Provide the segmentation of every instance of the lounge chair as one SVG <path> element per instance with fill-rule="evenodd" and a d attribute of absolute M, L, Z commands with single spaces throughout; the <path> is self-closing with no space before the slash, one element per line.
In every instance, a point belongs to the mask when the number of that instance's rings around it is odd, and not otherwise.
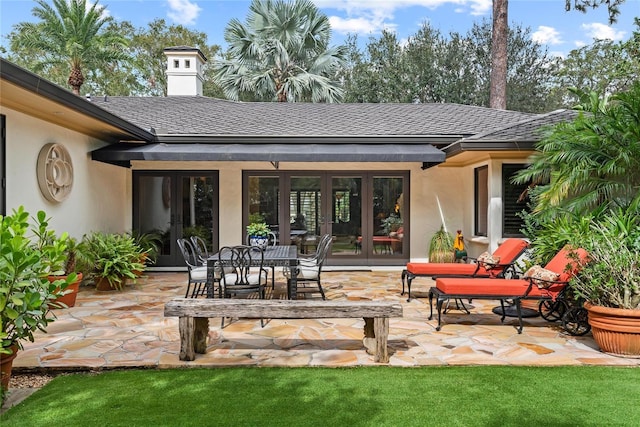
<path fill-rule="evenodd" d="M 414 278 L 419 277 L 482 277 L 486 278 L 493 277 L 504 277 L 507 272 L 511 270 L 515 271 L 514 264 L 518 257 L 524 253 L 528 246 L 528 242 L 522 239 L 514 238 L 508 238 L 496 249 L 491 258 L 498 259 L 497 263 L 486 262 L 464 263 L 425 263 L 411 262 L 406 264 L 406 268 L 402 272 L 401 278 L 402 282 L 402 291 L 401 295 L 404 295 L 405 289 L 405 278 L 406 278 L 408 289 L 408 297 L 407 301 L 411 301 L 411 285 Z"/>
<path fill-rule="evenodd" d="M 429 320 L 433 318 L 433 298 L 435 297 L 437 301 L 438 320 L 437 331 L 441 330 L 441 313 L 443 303 L 451 299 L 480 299 L 499 300 L 502 308 L 502 322 L 505 317 L 505 301 L 514 301 L 519 321 L 518 333 L 521 333 L 523 328 L 521 308 L 521 300 L 554 301 L 572 278 L 587 261 L 587 252 L 583 249 L 576 249 L 562 248 L 545 267 L 541 274 L 527 277 L 529 270 L 522 279 L 470 278 L 437 278 L 435 287 L 431 288 L 429 292 L 430 313 Z M 543 277 L 551 271 L 556 278 L 551 279 Z"/>

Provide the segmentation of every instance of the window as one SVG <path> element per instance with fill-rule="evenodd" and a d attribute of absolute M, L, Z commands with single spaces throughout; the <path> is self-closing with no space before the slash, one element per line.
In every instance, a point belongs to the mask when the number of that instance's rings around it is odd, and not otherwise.
<path fill-rule="evenodd" d="M 474 170 L 474 193 L 475 197 L 474 204 L 474 234 L 477 236 L 487 236 L 488 223 L 487 219 L 488 209 L 488 166 L 482 166 Z"/>
<path fill-rule="evenodd" d="M 186 59 L 188 60 L 185 60 L 185 68 L 190 68 L 190 60 Z"/>
<path fill-rule="evenodd" d="M 528 184 L 512 184 L 511 179 L 519 170 L 523 169 L 528 165 L 520 164 L 503 164 L 502 167 L 503 227 L 503 237 L 519 237 L 523 236 L 521 230 L 523 226 L 523 220 L 519 215 L 523 210 L 529 212 L 529 198 L 526 192 Z"/>
<path fill-rule="evenodd" d="M 174 60 L 173 63 L 174 68 L 179 68 L 179 60 Z"/>

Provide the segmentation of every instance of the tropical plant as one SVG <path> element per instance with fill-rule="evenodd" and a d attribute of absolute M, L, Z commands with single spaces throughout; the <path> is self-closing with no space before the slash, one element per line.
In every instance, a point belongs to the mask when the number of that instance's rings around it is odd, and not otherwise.
<path fill-rule="evenodd" d="M 138 230 L 133 230 L 129 233 L 133 238 L 135 243 L 139 246 L 143 253 L 143 257 L 146 261 L 155 262 L 156 259 L 162 246 L 162 233 L 150 231 L 148 232 L 141 232 Z"/>
<path fill-rule="evenodd" d="M 253 223 L 249 224 L 246 228 L 248 237 L 249 236 L 264 237 L 268 236 L 271 231 L 268 225 L 264 222 Z"/>
<path fill-rule="evenodd" d="M 454 240 L 451 234 L 444 229 L 444 225 L 441 225 L 440 230 L 436 232 L 430 241 L 429 250 L 429 262 L 454 262 L 455 258 L 454 251 Z"/>
<path fill-rule="evenodd" d="M 614 208 L 640 204 L 640 82 L 635 82 L 630 90 L 613 95 L 609 100 L 601 98 L 594 92 L 581 95 L 582 102 L 578 116 L 571 122 L 556 124 L 536 146 L 537 151 L 531 158 L 530 166 L 518 172 L 513 180 L 517 183 L 537 182 L 538 186 L 532 191 L 535 216 L 551 218 L 561 215 L 566 211 L 578 214 L 587 214 L 604 205 Z"/>
<path fill-rule="evenodd" d="M 124 284 L 127 279 L 135 280 L 137 276 L 134 271 L 144 271 L 144 265 L 140 260 L 144 250 L 136 244 L 135 240 L 131 235 L 127 234 L 96 232 L 84 236 L 81 243 L 83 246 L 84 262 L 91 267 L 91 274 L 95 279 L 100 278 L 107 280 L 112 289 L 122 290 Z"/>
<path fill-rule="evenodd" d="M 279 0 L 252 0 L 245 24 L 236 19 L 231 20 L 225 30 L 225 39 L 230 46 L 225 59 L 214 62 L 216 84 L 221 86 L 226 96 L 234 100 L 293 102 L 298 101 L 325 102 L 336 102 L 341 99 L 342 91 L 335 77 L 344 60 L 344 47 L 329 47 L 330 27 L 328 18 L 309 0 L 297 0 L 290 2 Z"/>
<path fill-rule="evenodd" d="M 12 51 L 18 53 L 24 51 L 34 54 L 32 68 L 36 72 L 47 75 L 50 70 L 56 75 L 64 71 L 68 73 L 67 81 L 75 94 L 80 94 L 80 89 L 85 81 L 84 69 L 98 68 L 99 66 L 127 60 L 125 49 L 128 41 L 118 34 L 105 29 L 105 25 L 113 19 L 105 13 L 104 7 L 86 0 L 52 0 L 52 6 L 44 0 L 36 0 L 37 5 L 32 9 L 32 13 L 40 22 L 24 22 L 17 25 L 11 43 Z"/>
<path fill-rule="evenodd" d="M 70 275 L 66 280 L 48 281 L 47 276 L 59 267 L 65 251 L 68 238 L 65 232 L 58 238 L 50 228 L 44 211 L 39 211 L 30 226 L 29 213 L 21 206 L 8 216 L 0 216 L 0 317 L 1 325 L 0 338 L 1 342 L 0 354 L 11 354 L 10 347 L 14 345 L 22 349 L 21 340 L 34 341 L 34 332 L 38 330 L 45 332 L 47 325 L 55 319 L 50 311 L 52 301 L 61 295 L 63 290 L 75 279 L 75 275 Z"/>
<path fill-rule="evenodd" d="M 596 221 L 589 221 L 589 233 L 582 239 L 582 246 L 589 252 L 589 261 L 572 280 L 571 285 L 577 296 L 597 306 L 640 310 L 640 209 L 631 208 L 627 210 L 618 209 Z"/>

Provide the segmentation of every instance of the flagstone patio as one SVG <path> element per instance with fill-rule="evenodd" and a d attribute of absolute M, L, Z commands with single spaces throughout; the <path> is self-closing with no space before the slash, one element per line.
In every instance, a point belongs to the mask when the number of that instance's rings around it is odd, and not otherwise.
<path fill-rule="evenodd" d="M 14 363 L 14 372 L 46 370 L 78 370 L 132 367 L 241 366 L 339 366 L 376 365 L 362 344 L 363 319 L 271 320 L 261 329 L 259 320 L 235 319 L 221 331 L 219 319 L 210 319 L 209 345 L 207 353 L 190 362 L 180 361 L 178 357 L 179 347 L 178 318 L 164 318 L 163 311 L 165 301 L 184 295 L 188 273 L 158 273 L 154 271 L 123 291 L 100 292 L 87 288 L 82 288 L 74 308 L 55 310 L 57 320 L 48 327 L 48 334 L 38 333 L 34 343 L 25 342 Z M 390 366 L 463 365 L 619 365 L 640 366 L 640 359 L 614 357 L 600 352 L 590 334 L 583 337 L 574 337 L 566 334 L 558 324 L 549 323 L 539 317 L 526 319 L 523 333 L 518 335 L 515 327 L 517 319 L 507 318 L 504 325 L 491 310 L 498 303 L 490 301 L 472 301 L 471 315 L 454 309 L 444 315 L 442 331 L 435 331 L 436 320 L 428 321 L 429 305 L 425 294 L 433 281 L 421 278 L 414 280 L 415 298 L 409 303 L 401 294 L 400 269 L 382 271 L 323 271 L 323 283 L 328 299 L 381 300 L 401 302 L 405 317 L 390 319 L 389 343 L 391 350 Z M 271 297 L 282 298 L 285 286 L 284 278 L 280 275 Z"/>

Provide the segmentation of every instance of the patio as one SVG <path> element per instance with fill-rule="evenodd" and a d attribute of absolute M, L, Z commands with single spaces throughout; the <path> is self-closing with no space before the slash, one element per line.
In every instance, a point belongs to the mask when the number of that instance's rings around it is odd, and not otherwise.
<path fill-rule="evenodd" d="M 179 345 L 178 319 L 163 317 L 164 302 L 184 295 L 187 273 L 153 273 L 141 279 L 136 286 L 129 286 L 122 292 L 98 292 L 89 288 L 81 289 L 76 306 L 70 309 L 56 310 L 57 320 L 49 326 L 47 334 L 37 334 L 35 343 L 26 342 L 14 362 L 14 372 L 50 370 L 94 370 L 129 367 L 166 368 L 193 366 L 340 366 L 375 365 L 372 356 L 367 354 L 362 344 L 363 319 L 271 320 L 262 329 L 258 320 L 234 320 L 221 331 L 219 319 L 210 319 L 209 351 L 190 363 L 178 360 Z M 598 351 L 590 334 L 583 337 L 574 337 L 565 333 L 559 325 L 547 322 L 539 317 L 526 319 L 523 333 L 518 335 L 515 327 L 517 319 L 507 318 L 504 325 L 491 309 L 497 304 L 493 301 L 473 301 L 470 315 L 453 309 L 443 317 L 443 328 L 439 333 L 435 331 L 436 320 L 428 321 L 429 307 L 426 291 L 433 281 L 422 278 L 416 279 L 412 291 L 415 298 L 409 303 L 401 294 L 400 269 L 377 271 L 323 271 L 323 285 L 328 299 L 399 301 L 403 305 L 404 317 L 390 319 L 390 366 L 461 365 L 583 365 L 640 366 L 640 359 L 614 357 Z M 276 274 L 277 286 L 271 297 L 281 298 L 285 287 L 284 276 Z"/>

